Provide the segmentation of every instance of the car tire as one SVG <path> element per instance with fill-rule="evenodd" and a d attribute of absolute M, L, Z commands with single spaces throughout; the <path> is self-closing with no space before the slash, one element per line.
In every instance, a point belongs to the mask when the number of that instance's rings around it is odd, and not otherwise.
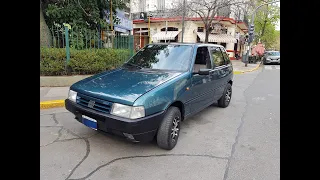
<path fill-rule="evenodd" d="M 160 148 L 164 149 L 169 150 L 173 149 L 176 145 L 178 140 L 180 131 L 181 115 L 179 108 L 172 106 L 167 110 L 167 111 L 162 121 L 158 130 L 156 138 L 157 138 L 157 143 Z"/>
<path fill-rule="evenodd" d="M 228 107 L 228 106 L 230 103 L 232 95 L 232 87 L 230 83 L 228 83 L 224 91 L 223 95 L 218 101 L 218 106 L 224 108 Z"/>

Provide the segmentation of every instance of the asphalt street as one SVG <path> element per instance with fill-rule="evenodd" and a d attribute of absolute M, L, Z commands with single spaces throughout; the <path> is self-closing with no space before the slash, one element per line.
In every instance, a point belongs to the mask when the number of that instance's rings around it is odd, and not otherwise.
<path fill-rule="evenodd" d="M 274 64 L 275 68 L 264 68 L 270 65 L 266 65 L 251 73 L 235 75 L 234 80 L 232 100 L 228 108 L 220 108 L 215 105 L 210 106 L 193 117 L 183 122 L 181 128 L 181 132 L 177 146 L 171 151 L 159 149 L 155 142 L 147 143 L 132 143 L 120 138 L 110 135 L 105 135 L 88 128 L 75 120 L 73 115 L 62 108 L 49 109 L 40 111 L 40 179 L 47 180 L 80 179 L 102 180 L 172 180 L 273 180 L 280 179 L 280 66 Z"/>

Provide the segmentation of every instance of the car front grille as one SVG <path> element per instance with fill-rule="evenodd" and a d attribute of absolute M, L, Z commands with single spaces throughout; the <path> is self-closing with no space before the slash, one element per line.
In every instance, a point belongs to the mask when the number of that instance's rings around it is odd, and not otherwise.
<path fill-rule="evenodd" d="M 78 104 L 84 107 L 88 108 L 104 113 L 110 114 L 111 108 L 113 103 L 108 101 L 103 100 L 95 98 L 82 94 L 78 93 L 77 96 L 77 101 L 76 99 L 77 104 Z"/>

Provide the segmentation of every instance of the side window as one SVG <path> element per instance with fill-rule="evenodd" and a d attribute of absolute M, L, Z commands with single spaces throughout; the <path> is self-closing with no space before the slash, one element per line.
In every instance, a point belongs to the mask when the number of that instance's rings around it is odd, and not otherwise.
<path fill-rule="evenodd" d="M 221 66 L 225 65 L 225 63 L 223 55 L 219 47 L 212 47 L 211 49 L 211 53 L 214 65 L 215 65 L 215 67 Z"/>
<path fill-rule="evenodd" d="M 193 71 L 193 72 L 197 72 L 201 69 L 211 69 L 212 67 L 212 66 L 209 53 L 207 47 L 200 47 L 197 49 L 197 53 L 194 66 Z"/>
<path fill-rule="evenodd" d="M 227 65 L 230 64 L 231 64 L 231 62 L 229 56 L 224 49 L 221 49 L 224 59 Z"/>

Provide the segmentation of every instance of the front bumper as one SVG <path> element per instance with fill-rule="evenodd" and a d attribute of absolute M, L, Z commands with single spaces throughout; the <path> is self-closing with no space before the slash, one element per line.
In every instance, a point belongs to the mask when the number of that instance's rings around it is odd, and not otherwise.
<path fill-rule="evenodd" d="M 266 59 L 266 63 L 280 63 L 280 60 L 279 59 L 275 60 L 270 60 Z"/>
<path fill-rule="evenodd" d="M 109 114 L 104 114 L 77 104 L 67 99 L 66 98 L 65 103 L 66 109 L 74 114 L 76 119 L 82 124 L 82 115 L 84 115 L 97 120 L 97 130 L 107 133 L 109 133 L 125 137 L 123 133 L 130 134 L 134 137 L 133 141 L 146 142 L 151 141 L 154 137 L 160 124 L 162 120 L 164 115 L 164 111 L 142 118 L 136 119 L 134 120 L 116 116 Z"/>

